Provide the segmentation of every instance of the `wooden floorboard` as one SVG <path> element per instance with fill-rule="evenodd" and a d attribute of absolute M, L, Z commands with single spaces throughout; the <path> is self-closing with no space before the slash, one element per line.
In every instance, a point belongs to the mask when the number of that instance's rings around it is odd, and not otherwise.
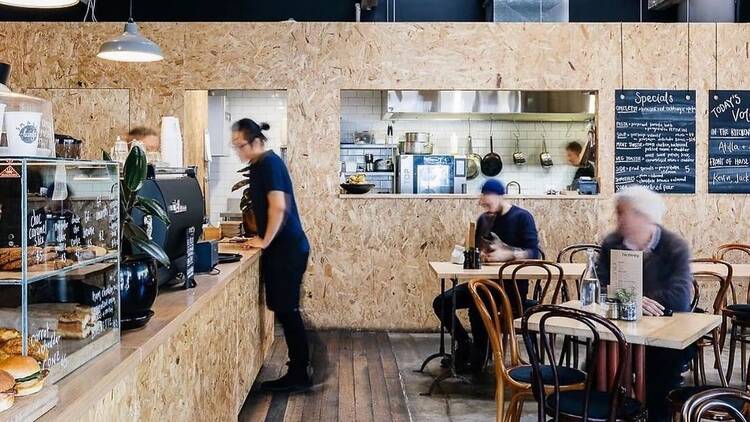
<path fill-rule="evenodd" d="M 270 355 L 261 370 L 258 379 L 246 401 L 238 421 L 293 422 L 337 421 L 344 422 L 392 421 L 403 422 L 410 420 L 392 345 L 386 333 L 354 333 L 347 331 L 310 333 L 312 364 L 314 368 L 313 389 L 309 392 L 301 394 L 269 394 L 260 392 L 258 387 L 261 381 L 275 378 L 285 373 L 287 356 L 285 343 L 282 336 L 277 338 Z"/>

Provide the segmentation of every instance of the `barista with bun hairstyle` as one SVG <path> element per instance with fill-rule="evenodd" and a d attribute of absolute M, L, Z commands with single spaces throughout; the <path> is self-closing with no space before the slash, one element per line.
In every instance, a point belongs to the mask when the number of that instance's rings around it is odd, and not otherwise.
<path fill-rule="evenodd" d="M 250 195 L 252 209 L 256 220 L 259 236 L 251 239 L 245 244 L 245 248 L 261 248 L 261 278 L 265 288 L 267 305 L 275 314 L 282 326 L 288 348 L 289 362 L 289 372 L 279 379 L 262 383 L 261 388 L 266 391 L 285 392 L 305 391 L 311 387 L 311 379 L 308 373 L 309 349 L 303 320 L 299 308 L 301 286 L 306 269 L 310 250 L 308 241 L 301 224 L 293 191 L 293 186 L 287 169 L 281 158 L 271 150 L 266 149 L 267 136 L 263 133 L 271 127 L 266 123 L 259 124 L 246 118 L 235 122 L 232 128 L 232 146 L 241 160 L 249 163 Z"/>

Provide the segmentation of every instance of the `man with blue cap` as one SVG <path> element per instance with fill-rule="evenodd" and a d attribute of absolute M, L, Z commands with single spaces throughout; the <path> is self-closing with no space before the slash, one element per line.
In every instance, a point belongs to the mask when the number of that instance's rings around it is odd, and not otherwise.
<path fill-rule="evenodd" d="M 478 219 L 474 243 L 480 247 L 483 260 L 491 262 L 501 262 L 522 259 L 539 259 L 541 254 L 538 241 L 538 235 L 534 219 L 528 211 L 512 204 L 505 197 L 506 189 L 501 180 L 489 179 L 482 186 L 479 204 L 485 212 Z M 457 345 L 455 358 L 458 371 L 466 372 L 469 368 L 475 373 L 479 373 L 486 358 L 487 344 L 487 333 L 477 309 L 474 304 L 468 288 L 468 284 L 461 284 L 434 298 L 433 308 L 438 318 L 442 320 L 446 328 L 449 332 L 455 320 L 454 334 Z M 474 339 L 473 345 L 467 332 L 451 312 L 453 295 L 456 300 L 456 309 L 468 309 L 470 322 Z M 521 297 L 524 301 L 528 293 L 528 281 L 516 281 Z M 513 291 L 509 281 L 504 281 L 506 291 Z M 520 315 L 523 310 L 513 309 L 515 315 Z M 532 304 L 529 300 L 525 302 L 524 309 Z"/>

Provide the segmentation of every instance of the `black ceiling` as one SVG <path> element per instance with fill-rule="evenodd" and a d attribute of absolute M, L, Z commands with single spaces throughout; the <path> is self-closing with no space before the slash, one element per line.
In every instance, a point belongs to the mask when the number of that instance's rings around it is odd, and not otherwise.
<path fill-rule="evenodd" d="M 280 21 L 292 18 L 299 21 L 354 21 L 354 0 L 134 0 L 134 17 L 136 21 L 169 21 L 174 22 L 187 21 Z M 87 7 L 83 3 L 69 8 L 52 10 L 24 9 L 0 6 L 0 20 L 11 21 L 82 21 Z M 128 18 L 128 0 L 98 0 L 96 4 L 96 16 L 99 21 L 122 21 Z"/>

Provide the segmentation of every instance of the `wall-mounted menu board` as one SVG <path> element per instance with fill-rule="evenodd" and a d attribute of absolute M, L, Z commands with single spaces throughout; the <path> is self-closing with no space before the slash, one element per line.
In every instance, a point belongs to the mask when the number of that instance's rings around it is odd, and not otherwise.
<path fill-rule="evenodd" d="M 750 193 L 750 91 L 733 91 L 717 90 L 709 92 L 709 174 L 708 189 L 709 193 Z"/>
<path fill-rule="evenodd" d="M 660 193 L 695 193 L 695 90 L 617 90 L 615 101 L 615 188 L 616 192 L 629 185 L 640 184 Z"/>

